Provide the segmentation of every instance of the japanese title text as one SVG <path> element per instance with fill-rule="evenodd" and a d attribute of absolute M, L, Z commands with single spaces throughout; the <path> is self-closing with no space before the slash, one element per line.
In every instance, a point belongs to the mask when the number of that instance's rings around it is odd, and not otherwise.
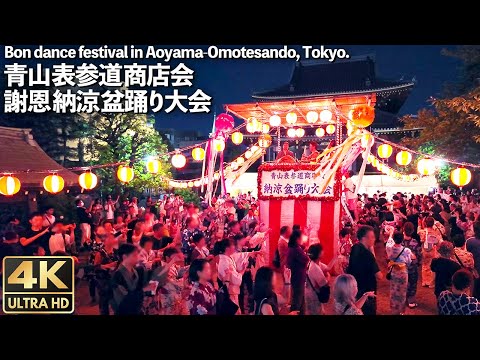
<path fill-rule="evenodd" d="M 323 192 L 320 191 L 321 185 L 321 178 L 314 179 L 314 171 L 302 170 L 296 171 L 290 170 L 292 171 L 263 171 L 262 173 L 260 195 L 264 196 L 283 197 L 302 196 L 319 197 L 333 196 L 333 183 L 328 185 Z"/>

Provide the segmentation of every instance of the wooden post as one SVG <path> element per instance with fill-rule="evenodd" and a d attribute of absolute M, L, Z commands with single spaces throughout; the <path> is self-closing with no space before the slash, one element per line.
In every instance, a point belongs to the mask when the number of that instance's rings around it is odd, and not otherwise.
<path fill-rule="evenodd" d="M 38 192 L 34 190 L 28 192 L 28 209 L 30 213 L 38 211 L 38 207 L 37 198 Z"/>

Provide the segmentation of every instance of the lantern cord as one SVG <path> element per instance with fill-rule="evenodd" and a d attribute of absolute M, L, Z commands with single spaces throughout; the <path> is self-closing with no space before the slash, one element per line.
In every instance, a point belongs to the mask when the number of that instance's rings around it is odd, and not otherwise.
<path fill-rule="evenodd" d="M 36 174 L 52 174 L 59 173 L 67 171 L 86 171 L 94 169 L 107 168 L 114 167 L 122 165 L 128 165 L 129 161 L 122 161 L 118 162 L 102 164 L 86 166 L 80 166 L 57 169 L 33 170 L 29 169 L 23 170 L 10 171 L 6 170 L 0 170 L 0 174 L 11 174 L 9 175 L 25 173 Z M 181 153 L 192 149 L 198 147 L 203 146 L 209 141 L 207 140 L 194 145 L 187 146 L 180 149 L 176 149 L 172 151 L 164 153 L 159 154 L 154 157 L 158 158 L 165 157 L 173 155 L 177 153 Z M 231 131 L 234 132 L 240 130 L 247 125 L 243 123 L 238 126 Z"/>
<path fill-rule="evenodd" d="M 454 164 L 463 167 L 480 168 L 480 165 L 466 162 L 460 162 L 443 158 L 438 156 L 427 154 L 414 150 L 412 150 L 404 146 L 397 144 L 385 139 L 379 137 L 371 133 L 372 136 L 377 140 L 383 143 L 390 145 L 399 149 L 413 153 L 417 155 L 436 160 L 443 161 L 447 163 Z"/>

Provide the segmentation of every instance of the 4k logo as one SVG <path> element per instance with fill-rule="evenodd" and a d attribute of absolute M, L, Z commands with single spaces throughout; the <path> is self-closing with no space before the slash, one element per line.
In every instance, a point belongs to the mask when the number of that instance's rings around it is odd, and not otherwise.
<path fill-rule="evenodd" d="M 5 313 L 72 313 L 74 309 L 74 267 L 73 258 L 69 257 L 57 257 L 59 256 L 44 257 L 18 256 L 20 257 L 5 257 L 3 261 L 3 309 Z"/>

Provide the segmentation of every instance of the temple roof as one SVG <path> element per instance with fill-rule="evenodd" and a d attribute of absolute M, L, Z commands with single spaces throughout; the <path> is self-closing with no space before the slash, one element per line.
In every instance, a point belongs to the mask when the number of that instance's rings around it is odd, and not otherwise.
<path fill-rule="evenodd" d="M 15 174 L 19 179 L 23 188 L 30 187 L 41 189 L 44 177 L 49 174 L 38 172 L 41 171 L 54 171 L 63 177 L 66 186 L 77 185 L 78 175 L 64 168 L 46 154 L 40 147 L 31 134 L 31 129 L 0 127 L 0 152 L 1 156 L 0 167 L 0 174 L 11 172 Z"/>
<path fill-rule="evenodd" d="M 333 97 L 341 95 L 377 93 L 377 108 L 396 114 L 407 98 L 414 84 L 412 81 L 392 80 L 376 77 L 374 58 L 369 56 L 365 56 L 346 60 L 342 60 L 331 63 L 321 63 L 317 61 L 297 62 L 292 75 L 290 82 L 274 89 L 261 92 L 257 92 L 252 95 L 254 99 L 271 101 L 272 100 L 290 100 L 317 97 Z"/>

